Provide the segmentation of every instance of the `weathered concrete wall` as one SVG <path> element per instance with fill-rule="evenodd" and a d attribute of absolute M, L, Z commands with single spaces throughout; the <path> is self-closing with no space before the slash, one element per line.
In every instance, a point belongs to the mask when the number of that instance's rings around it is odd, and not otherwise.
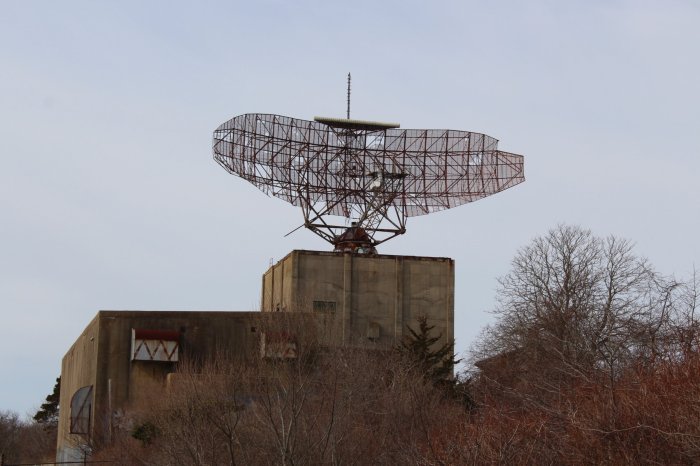
<path fill-rule="evenodd" d="M 76 390 L 92 384 L 94 396 L 90 440 L 98 444 L 109 440 L 113 423 L 118 421 L 121 413 L 131 407 L 149 405 L 153 399 L 157 399 L 165 388 L 168 375 L 177 370 L 178 364 L 198 363 L 211 358 L 235 359 L 260 358 L 260 336 L 262 332 L 286 332 L 303 339 L 320 337 L 323 344 L 332 344 L 331 340 L 322 340 L 328 333 L 324 328 L 324 316 L 284 313 L 236 312 L 111 311 L 100 311 L 63 358 L 57 453 L 58 460 L 67 461 L 82 459 L 82 455 L 75 447 L 80 443 L 86 443 L 82 435 L 70 434 L 70 400 Z M 179 332 L 179 362 L 132 360 L 132 329 L 170 331 Z"/>
<path fill-rule="evenodd" d="M 364 345 L 378 331 L 380 337 L 371 339 L 374 344 L 394 345 L 405 335 L 407 326 L 415 326 L 417 317 L 425 315 L 435 330 L 443 335 L 442 343 L 453 339 L 454 314 L 454 262 L 447 258 L 378 255 L 367 256 L 327 252 L 303 251 L 295 250 L 274 265 L 264 274 L 261 309 L 265 311 L 289 311 L 326 313 L 331 316 L 340 333 L 339 338 L 343 343 Z M 336 310 L 328 311 L 333 305 Z M 318 303 L 335 303 L 325 305 Z"/>
<path fill-rule="evenodd" d="M 168 374 L 176 369 L 176 363 L 155 361 L 131 361 L 131 329 L 168 330 L 180 332 L 180 362 L 199 360 L 216 356 L 245 358 L 257 356 L 260 325 L 266 325 L 266 316 L 257 312 L 180 312 L 158 311 L 100 311 L 71 348 L 63 359 L 57 458 L 61 460 L 75 460 L 77 452 L 72 448 L 83 440 L 78 434 L 70 434 L 70 400 L 77 389 L 92 384 L 94 395 L 91 440 L 98 443 L 109 439 L 111 425 L 114 416 L 124 409 L 158 395 Z"/>
<path fill-rule="evenodd" d="M 175 363 L 152 361 L 131 361 L 131 329 L 167 330 L 181 332 L 180 347 L 180 360 L 185 360 L 203 355 L 221 346 L 222 333 L 230 334 L 230 338 L 226 342 L 228 346 L 242 346 L 246 343 L 240 317 L 223 319 L 220 313 L 164 312 L 104 312 L 100 312 L 102 341 L 104 345 L 99 355 L 99 364 L 102 369 L 101 380 L 104 384 L 110 379 L 114 381 L 112 385 L 112 404 L 123 407 L 128 400 L 133 403 L 140 401 L 140 397 L 148 397 L 150 390 L 144 390 L 150 386 L 151 379 L 160 382 L 168 372 L 175 370 Z M 105 390 L 98 390 L 97 395 L 100 406 L 109 405 L 109 393 Z"/>
<path fill-rule="evenodd" d="M 61 387 L 59 405 L 61 406 L 58 427 L 57 461 L 71 461 L 83 459 L 79 447 L 81 440 L 79 436 L 69 434 L 70 428 L 70 405 L 73 394 L 79 389 L 86 386 L 93 386 L 93 394 L 97 379 L 98 365 L 97 355 L 99 342 L 99 314 L 88 325 L 68 351 L 62 360 L 61 379 Z M 94 409 L 90 416 L 94 419 Z"/>

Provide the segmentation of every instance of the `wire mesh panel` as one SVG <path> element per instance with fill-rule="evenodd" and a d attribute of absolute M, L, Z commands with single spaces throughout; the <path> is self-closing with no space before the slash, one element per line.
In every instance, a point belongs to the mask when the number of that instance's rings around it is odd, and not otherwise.
<path fill-rule="evenodd" d="M 93 394 L 92 385 L 81 388 L 75 392 L 71 399 L 70 408 L 70 433 L 83 434 L 89 434 Z"/>
<path fill-rule="evenodd" d="M 228 171 L 252 183 L 268 195 L 275 196 L 303 209 L 306 226 L 335 245 L 347 226 L 327 222 L 326 216 L 336 216 L 355 221 L 355 225 L 369 234 L 373 246 L 405 231 L 405 219 L 455 207 L 494 194 L 524 181 L 523 156 L 498 150 L 498 141 L 487 135 L 465 131 L 426 129 L 400 129 L 363 122 L 359 124 L 327 124 L 271 114 L 244 114 L 225 122 L 215 130 L 213 144 L 214 159 Z"/>

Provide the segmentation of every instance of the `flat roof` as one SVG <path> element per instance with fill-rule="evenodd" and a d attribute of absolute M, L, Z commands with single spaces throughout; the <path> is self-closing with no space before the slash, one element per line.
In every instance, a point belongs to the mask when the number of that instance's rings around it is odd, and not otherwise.
<path fill-rule="evenodd" d="M 427 261 L 449 262 L 454 264 L 454 259 L 447 257 L 416 256 L 408 255 L 371 254 L 355 254 L 347 252 L 304 250 L 295 249 L 290 252 L 280 259 L 272 266 L 267 270 L 279 264 L 289 257 L 296 253 L 303 255 L 330 256 L 342 257 L 346 254 L 349 254 L 353 256 L 353 260 L 358 259 L 396 259 L 398 258 L 406 260 Z"/>

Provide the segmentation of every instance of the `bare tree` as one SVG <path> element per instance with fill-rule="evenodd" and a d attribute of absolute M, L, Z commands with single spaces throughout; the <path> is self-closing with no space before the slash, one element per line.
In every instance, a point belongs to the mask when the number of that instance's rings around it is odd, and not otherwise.
<path fill-rule="evenodd" d="M 31 421 L 23 421 L 17 413 L 9 411 L 0 411 L 0 456 L 5 462 L 20 463 L 50 461 L 55 455 L 56 433 L 55 429 L 46 430 L 44 425 Z"/>
<path fill-rule="evenodd" d="M 22 424 L 17 413 L 9 411 L 0 411 L 0 455 L 6 460 L 13 460 L 17 454 L 18 446 L 18 441 L 20 434 Z"/>
<path fill-rule="evenodd" d="M 473 354 L 483 366 L 506 367 L 512 382 L 536 388 L 541 396 L 557 396 L 562 388 L 574 380 L 603 376 L 611 388 L 624 366 L 643 357 L 652 359 L 659 354 L 668 323 L 677 284 L 655 272 L 646 260 L 634 254 L 632 242 L 614 237 L 600 238 L 582 228 L 562 225 L 535 239 L 527 246 L 519 250 L 512 263 L 512 270 L 499 280 L 498 303 L 494 312 L 498 319 L 496 324 L 486 330 Z M 610 398 L 614 404 L 614 390 Z"/>
<path fill-rule="evenodd" d="M 700 276 L 694 268 L 690 279 L 680 284 L 677 291 L 677 298 L 671 303 L 670 320 L 670 335 L 665 342 L 668 346 L 666 350 L 667 354 L 680 358 L 686 359 L 695 357 L 700 349 L 700 324 L 698 312 L 700 305 Z"/>

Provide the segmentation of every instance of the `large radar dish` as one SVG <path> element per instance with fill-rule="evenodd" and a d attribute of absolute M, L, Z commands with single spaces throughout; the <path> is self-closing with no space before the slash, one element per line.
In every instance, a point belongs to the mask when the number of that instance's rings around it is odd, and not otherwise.
<path fill-rule="evenodd" d="M 284 200 L 303 209 L 304 226 L 334 245 L 335 251 L 376 252 L 377 245 L 406 232 L 406 218 L 452 208 L 502 191 L 524 181 L 524 156 L 498 150 L 498 140 L 484 134 L 464 131 L 429 129 L 399 129 L 399 124 L 318 117 L 312 121 L 271 114 L 243 114 L 225 122 L 214 131 L 213 150 L 215 160 L 230 173 L 245 179 L 267 194 Z"/>

